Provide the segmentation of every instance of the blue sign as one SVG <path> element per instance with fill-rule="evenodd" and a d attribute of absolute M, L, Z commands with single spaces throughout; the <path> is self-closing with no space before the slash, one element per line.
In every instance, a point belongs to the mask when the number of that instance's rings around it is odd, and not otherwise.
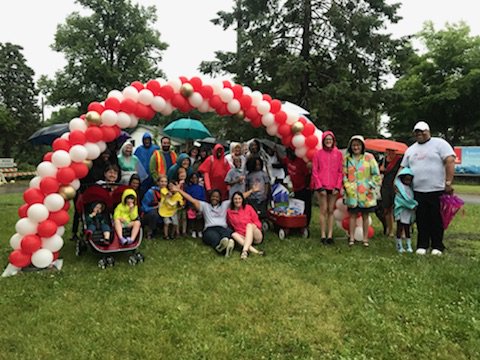
<path fill-rule="evenodd" d="M 468 146 L 466 147 L 456 147 L 455 151 L 457 155 L 457 159 L 455 167 L 455 174 L 471 174 L 480 175 L 480 147 L 474 146 Z"/>

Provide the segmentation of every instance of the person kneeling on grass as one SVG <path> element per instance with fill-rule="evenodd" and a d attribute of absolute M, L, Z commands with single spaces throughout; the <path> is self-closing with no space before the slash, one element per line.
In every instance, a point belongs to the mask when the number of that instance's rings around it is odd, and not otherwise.
<path fill-rule="evenodd" d="M 178 210 L 183 208 L 184 201 L 182 195 L 177 191 L 173 189 L 174 183 L 170 181 L 168 184 L 168 188 L 162 186 L 160 190 L 161 197 L 159 209 L 159 213 L 163 220 L 164 224 L 164 239 L 169 239 L 173 240 L 177 236 L 179 235 L 179 223 L 177 213 Z M 170 223 L 173 226 L 172 230 L 173 231 L 169 232 Z"/>
<path fill-rule="evenodd" d="M 259 251 L 252 246 L 252 243 L 259 244 L 263 241 L 263 235 L 261 231 L 262 226 L 256 211 L 252 206 L 247 204 L 246 201 L 241 192 L 236 192 L 232 195 L 230 207 L 227 211 L 227 220 L 229 225 L 233 228 L 234 232 L 231 237 L 244 248 L 242 248 L 241 259 L 246 260 L 250 252 L 259 255 L 265 255 L 264 251 Z"/>
<path fill-rule="evenodd" d="M 108 245 L 110 242 L 110 237 L 111 229 L 109 225 L 108 219 L 105 213 L 105 204 L 101 202 L 97 202 L 92 204 L 91 210 L 89 214 L 85 217 L 87 229 L 93 233 L 101 231 L 104 237 L 97 242 L 101 245 Z"/>
<path fill-rule="evenodd" d="M 141 227 L 141 223 L 139 219 L 138 208 L 136 202 L 137 198 L 136 193 L 133 189 L 126 189 L 122 195 L 122 201 L 115 209 L 113 217 L 114 219 L 114 227 L 120 243 L 123 246 L 133 243 L 139 233 Z M 123 229 L 131 229 L 131 235 L 128 237 L 123 237 Z"/>

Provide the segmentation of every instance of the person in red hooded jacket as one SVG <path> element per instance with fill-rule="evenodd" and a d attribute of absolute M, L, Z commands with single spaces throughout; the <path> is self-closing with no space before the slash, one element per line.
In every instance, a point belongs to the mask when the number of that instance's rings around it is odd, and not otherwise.
<path fill-rule="evenodd" d="M 312 171 L 311 188 L 315 190 L 320 207 L 320 218 L 321 240 L 322 244 L 333 244 L 333 228 L 334 220 L 333 213 L 337 196 L 342 186 L 343 170 L 342 166 L 343 156 L 341 152 L 336 146 L 336 141 L 333 132 L 329 131 L 325 131 L 322 136 L 322 148 L 316 152 L 312 160 Z"/>
<path fill-rule="evenodd" d="M 198 171 L 202 173 L 204 177 L 205 187 L 208 192 L 217 188 L 220 192 L 223 200 L 228 199 L 228 189 L 225 180 L 226 175 L 230 169 L 230 166 L 224 155 L 224 147 L 220 144 L 216 144 L 213 150 L 212 155 L 208 156 L 198 169 Z"/>

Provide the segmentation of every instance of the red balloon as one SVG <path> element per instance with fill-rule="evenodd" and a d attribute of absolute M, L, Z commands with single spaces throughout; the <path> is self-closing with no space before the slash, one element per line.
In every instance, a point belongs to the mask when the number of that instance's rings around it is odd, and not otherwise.
<path fill-rule="evenodd" d="M 56 175 L 57 179 L 61 184 L 66 185 L 70 184 L 72 181 L 76 179 L 76 175 L 74 170 L 70 167 L 59 168 Z"/>
<path fill-rule="evenodd" d="M 112 127 L 113 131 L 114 130 L 115 135 L 115 139 L 119 137 L 121 133 L 122 129 L 121 131 L 121 128 L 116 125 L 115 125 L 113 126 Z"/>
<path fill-rule="evenodd" d="M 82 162 L 72 162 L 70 166 L 74 171 L 75 172 L 75 176 L 77 179 L 81 179 L 87 176 L 89 171 L 88 166 L 87 166 Z"/>
<path fill-rule="evenodd" d="M 263 94 L 262 96 L 263 100 L 270 102 L 272 99 L 272 97 L 271 96 L 267 94 Z"/>
<path fill-rule="evenodd" d="M 60 252 L 58 251 L 56 252 L 51 253 L 53 254 L 53 261 L 57 260 L 59 258 Z"/>
<path fill-rule="evenodd" d="M 170 100 L 174 94 L 174 92 L 173 88 L 169 85 L 164 85 L 166 86 L 162 86 L 160 90 L 160 96 L 161 96 L 166 100 Z"/>
<path fill-rule="evenodd" d="M 348 216 L 347 216 L 343 218 L 342 223 L 342 227 L 344 230 L 349 231 L 349 221 L 350 217 Z"/>
<path fill-rule="evenodd" d="M 43 193 L 40 189 L 36 188 L 28 188 L 23 194 L 23 198 L 26 203 L 30 205 L 37 203 L 43 203 L 45 197 Z"/>
<path fill-rule="evenodd" d="M 110 126 L 102 126 L 100 128 L 102 132 L 102 137 L 105 142 L 110 142 L 114 140 L 117 136 L 114 128 Z"/>
<path fill-rule="evenodd" d="M 100 114 L 102 114 L 104 110 L 104 106 L 101 103 L 97 102 L 93 102 L 89 104 L 87 108 L 87 111 L 95 111 Z"/>
<path fill-rule="evenodd" d="M 282 124 L 286 123 L 287 118 L 287 114 L 283 111 L 278 111 L 275 115 L 275 121 L 278 125 L 282 125 Z"/>
<path fill-rule="evenodd" d="M 225 116 L 229 114 L 226 104 L 222 103 L 222 105 L 216 109 L 218 115 Z"/>
<path fill-rule="evenodd" d="M 155 96 L 159 96 L 160 94 L 160 92 L 161 86 L 159 82 L 155 80 L 149 80 L 146 85 L 146 88 L 151 91 L 154 95 Z"/>
<path fill-rule="evenodd" d="M 97 126 L 89 126 L 85 132 L 85 136 L 87 141 L 89 142 L 96 143 L 102 140 L 103 136 L 101 129 Z"/>
<path fill-rule="evenodd" d="M 138 102 L 136 110 L 134 114 L 136 116 L 140 119 L 147 119 L 147 118 L 150 114 L 148 107 L 149 106 L 139 103 Z"/>
<path fill-rule="evenodd" d="M 81 114 L 79 118 L 83 120 L 85 120 L 86 116 L 86 114 L 82 114 L 82 116 Z"/>
<path fill-rule="evenodd" d="M 131 87 L 132 86 L 138 90 L 139 91 L 143 90 L 144 89 L 144 85 L 139 81 L 135 81 L 131 83 Z"/>
<path fill-rule="evenodd" d="M 369 226 L 367 236 L 368 238 L 372 238 L 374 235 L 374 228 L 371 226 Z"/>
<path fill-rule="evenodd" d="M 118 113 L 120 110 L 120 106 L 121 104 L 119 99 L 112 97 L 105 99 L 105 109 L 113 110 L 114 111 Z"/>
<path fill-rule="evenodd" d="M 243 110 L 245 111 L 249 109 L 250 108 L 252 104 L 252 100 L 251 96 L 247 95 L 242 95 L 239 101 Z"/>
<path fill-rule="evenodd" d="M 23 252 L 27 254 L 31 254 L 40 249 L 42 244 L 41 238 L 39 236 L 35 235 L 27 235 L 22 238 L 22 239 L 20 243 L 20 246 Z"/>
<path fill-rule="evenodd" d="M 66 200 L 62 209 L 66 211 L 68 211 L 70 207 L 70 202 Z"/>
<path fill-rule="evenodd" d="M 306 137 L 310 136 L 310 135 L 314 134 L 315 130 L 315 126 L 312 123 L 308 122 L 305 125 L 304 123 L 304 128 L 302 132 L 302 134 Z"/>
<path fill-rule="evenodd" d="M 232 88 L 232 85 L 230 81 L 226 80 L 224 80 L 223 83 L 224 88 Z"/>
<path fill-rule="evenodd" d="M 46 195 L 58 192 L 60 185 L 56 178 L 51 176 L 48 176 L 43 178 L 40 182 L 39 187 L 40 185 L 40 190 Z"/>
<path fill-rule="evenodd" d="M 203 98 L 208 100 L 209 99 L 213 96 L 213 89 L 212 87 L 208 85 L 204 85 L 199 91 Z"/>
<path fill-rule="evenodd" d="M 285 123 L 278 127 L 278 133 L 283 137 L 290 135 L 291 135 L 291 126 Z"/>
<path fill-rule="evenodd" d="M 69 136 L 69 141 L 72 146 L 75 145 L 84 145 L 86 141 L 86 137 L 85 133 L 79 130 L 75 130 L 71 132 Z"/>
<path fill-rule="evenodd" d="M 305 143 L 307 146 L 308 147 L 314 149 L 317 145 L 319 141 L 318 139 L 319 138 L 314 135 L 311 135 L 306 138 Z"/>
<path fill-rule="evenodd" d="M 239 99 L 242 97 L 243 93 L 243 87 L 241 85 L 237 84 L 233 86 L 232 89 L 234 96 L 234 98 L 238 100 Z"/>
<path fill-rule="evenodd" d="M 202 82 L 201 78 L 197 77 L 192 77 L 190 80 L 190 84 L 191 84 L 194 90 L 195 91 L 199 92 L 202 87 Z"/>
<path fill-rule="evenodd" d="M 121 101 L 120 106 L 120 110 L 128 114 L 134 114 L 136 110 L 137 106 L 137 104 L 134 100 L 130 99 L 125 99 Z"/>
<path fill-rule="evenodd" d="M 28 204 L 24 204 L 18 208 L 18 214 L 20 218 L 24 218 L 27 217 L 27 212 L 30 205 Z"/>
<path fill-rule="evenodd" d="M 258 127 L 259 126 L 255 126 L 254 123 L 257 124 L 257 120 L 259 120 L 261 125 L 260 116 L 260 115 L 257 110 L 256 107 L 252 106 L 245 112 L 245 116 L 249 118 L 252 122 L 252 124 L 254 127 Z"/>
<path fill-rule="evenodd" d="M 174 94 L 171 100 L 171 104 L 176 108 L 180 108 L 184 106 L 187 100 L 180 94 Z"/>
<path fill-rule="evenodd" d="M 43 157 L 43 161 L 47 161 L 51 162 L 53 154 L 53 152 L 47 152 Z"/>
<path fill-rule="evenodd" d="M 67 140 L 62 138 L 58 138 L 53 141 L 52 146 L 53 150 L 56 151 L 60 150 L 64 150 L 68 152 L 70 150 L 71 146 L 70 142 Z"/>
<path fill-rule="evenodd" d="M 12 251 L 9 256 L 9 262 L 13 265 L 17 267 L 22 268 L 29 266 L 31 263 L 31 255 L 29 254 L 24 253 L 22 250 L 18 249 L 13 251 Z"/>
<path fill-rule="evenodd" d="M 213 95 L 209 101 L 210 106 L 215 109 L 216 109 L 220 108 L 223 104 L 222 100 L 221 100 L 220 96 L 216 95 Z"/>
<path fill-rule="evenodd" d="M 57 224 L 52 220 L 47 219 L 42 222 L 39 223 L 37 228 L 37 232 L 40 237 L 45 237 L 47 238 L 53 236 L 56 232 L 58 228 Z"/>
<path fill-rule="evenodd" d="M 186 83 L 187 81 L 188 83 L 188 78 L 184 76 L 179 76 L 179 78 L 182 84 Z"/>
<path fill-rule="evenodd" d="M 271 101 L 271 107 L 270 111 L 272 114 L 276 114 L 279 110 L 280 111 L 282 103 L 279 100 L 275 99 Z"/>
<path fill-rule="evenodd" d="M 312 149 L 308 149 L 306 155 L 309 160 L 312 160 L 316 152 L 316 150 L 311 148 Z"/>
<path fill-rule="evenodd" d="M 291 142 L 293 137 L 292 135 L 288 135 L 283 137 L 282 138 L 282 144 L 287 147 L 291 147 L 292 143 Z"/>
<path fill-rule="evenodd" d="M 251 124 L 254 128 L 258 128 L 262 125 L 261 120 L 259 117 L 255 119 L 251 119 Z"/>
<path fill-rule="evenodd" d="M 54 221 L 58 226 L 62 226 L 68 223 L 69 219 L 69 217 L 68 212 L 62 209 L 56 212 L 51 212 L 48 218 L 50 220 Z"/>
<path fill-rule="evenodd" d="M 301 122 L 305 127 L 305 125 L 307 122 L 307 121 L 304 117 L 300 117 L 298 121 Z"/>

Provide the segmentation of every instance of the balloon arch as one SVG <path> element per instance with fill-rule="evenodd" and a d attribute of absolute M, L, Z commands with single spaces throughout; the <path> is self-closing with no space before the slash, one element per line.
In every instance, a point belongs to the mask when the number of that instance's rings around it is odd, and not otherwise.
<path fill-rule="evenodd" d="M 22 268 L 32 265 L 38 268 L 48 268 L 58 257 L 64 242 L 62 237 L 69 219 L 68 211 L 70 204 L 80 186 L 79 180 L 87 175 L 92 162 L 106 149 L 106 143 L 114 140 L 120 135 L 121 129 L 137 127 L 139 119 L 151 120 L 157 112 L 169 116 L 175 108 L 185 113 L 195 109 L 201 112 L 213 112 L 247 122 L 256 128 L 263 125 L 269 135 L 279 137 L 283 144 L 294 149 L 297 156 L 307 161 L 311 160 L 315 152 L 321 145 L 322 132 L 308 119 L 283 107 L 280 101 L 258 91 L 253 91 L 248 87 L 226 81 L 215 80 L 208 82 L 198 77 L 189 78 L 181 77 L 167 81 L 163 79 L 150 80 L 146 84 L 136 81 L 122 91 L 112 90 L 104 102 L 93 102 L 89 104 L 87 114 L 71 120 L 69 124 L 69 131 L 53 142 L 52 151 L 45 154 L 41 163 L 37 167 L 37 176 L 30 181 L 29 187 L 23 194 L 24 204 L 18 210 L 19 219 L 15 226 L 16 233 L 10 238 L 10 244 L 13 249 L 9 256 L 9 263 L 3 276 L 13 275 Z"/>

